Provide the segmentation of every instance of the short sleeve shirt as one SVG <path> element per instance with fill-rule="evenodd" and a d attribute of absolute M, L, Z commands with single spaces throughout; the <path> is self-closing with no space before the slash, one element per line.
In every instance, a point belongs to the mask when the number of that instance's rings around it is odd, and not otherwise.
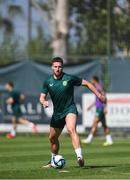
<path fill-rule="evenodd" d="M 54 109 L 54 116 L 61 115 L 62 118 L 66 113 L 68 109 L 72 107 L 76 107 L 74 101 L 74 86 L 80 86 L 82 82 L 82 79 L 75 76 L 64 73 L 60 79 L 54 79 L 53 75 L 51 75 L 48 79 L 44 81 L 42 93 L 46 94 L 49 93 L 53 103 Z"/>

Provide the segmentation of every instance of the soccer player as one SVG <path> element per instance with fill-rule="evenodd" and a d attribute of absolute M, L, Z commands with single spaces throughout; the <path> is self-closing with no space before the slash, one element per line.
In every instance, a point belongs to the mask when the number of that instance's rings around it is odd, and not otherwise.
<path fill-rule="evenodd" d="M 49 105 L 47 99 L 47 94 L 49 93 L 53 103 L 54 109 L 50 124 L 50 136 L 49 136 L 51 147 L 51 159 L 48 163 L 48 164 L 42 167 L 47 168 L 51 168 L 53 164 L 53 160 L 54 156 L 58 154 L 59 150 L 59 141 L 58 139 L 66 123 L 66 125 L 67 129 L 72 141 L 72 144 L 74 148 L 75 152 L 77 156 L 77 160 L 80 167 L 84 167 L 84 161 L 79 137 L 77 133 L 76 128 L 77 110 L 76 106 L 74 102 L 74 86 L 79 86 L 81 85 L 87 87 L 94 93 L 98 96 L 100 100 L 104 102 L 106 101 L 106 97 L 97 91 L 95 87 L 89 82 L 78 77 L 67 74 L 63 72 L 63 62 L 62 58 L 58 57 L 54 57 L 52 61 L 52 71 L 53 73 L 45 81 L 43 85 L 43 89 L 41 94 L 40 97 L 40 101 L 44 108 L 47 108 Z"/>
<path fill-rule="evenodd" d="M 101 122 L 104 129 L 104 132 L 106 136 L 106 142 L 102 145 L 107 146 L 112 145 L 113 143 L 112 138 L 110 134 L 110 131 L 106 123 L 106 119 L 105 115 L 107 112 L 106 108 L 106 104 L 103 103 L 97 95 L 96 94 L 96 98 L 95 102 L 90 105 L 87 109 L 88 110 L 89 110 L 94 106 L 96 106 L 96 112 L 94 120 L 92 126 L 90 133 L 87 138 L 82 140 L 82 143 L 86 143 L 87 144 L 91 143 L 92 140 L 96 132 L 97 126 L 99 122 Z M 94 85 L 98 92 L 99 92 L 105 95 L 105 93 L 103 89 L 102 84 L 100 82 L 98 77 L 97 76 L 93 76 L 92 80 L 92 84 Z"/>
<path fill-rule="evenodd" d="M 23 124 L 29 126 L 32 130 L 33 133 L 35 133 L 39 130 L 37 130 L 37 126 L 33 123 L 29 121 L 24 117 L 23 117 L 20 107 L 21 103 L 23 102 L 25 97 L 23 96 L 25 95 L 21 94 L 18 92 L 14 90 L 14 86 L 13 82 L 10 81 L 5 84 L 5 88 L 8 92 L 9 95 L 7 99 L 6 98 L 6 103 L 11 105 L 13 115 L 12 120 L 12 128 L 11 132 L 6 135 L 6 138 L 11 139 L 15 137 L 16 135 L 16 129 L 17 123 Z"/>

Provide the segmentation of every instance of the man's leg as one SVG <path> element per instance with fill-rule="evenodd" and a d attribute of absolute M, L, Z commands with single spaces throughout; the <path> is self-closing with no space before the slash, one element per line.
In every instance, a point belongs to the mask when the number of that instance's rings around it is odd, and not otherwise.
<path fill-rule="evenodd" d="M 77 156 L 78 162 L 80 167 L 83 167 L 84 166 L 84 162 L 82 154 L 82 148 L 81 150 L 80 140 L 76 130 L 76 122 L 77 116 L 75 114 L 71 113 L 69 113 L 66 117 L 65 122 L 66 120 L 66 125 L 67 129 L 72 141 L 72 144 L 75 150 L 75 152 Z"/>
<path fill-rule="evenodd" d="M 51 166 L 52 164 L 53 166 L 53 157 L 58 154 L 59 150 L 59 140 L 58 139 L 62 131 L 62 129 L 50 127 L 50 133 L 49 137 L 51 148 L 51 161 L 49 161 L 47 165 L 43 166 L 43 168 L 50 168 Z"/>
<path fill-rule="evenodd" d="M 11 139 L 15 137 L 16 135 L 16 125 L 17 127 L 16 117 L 12 117 L 12 127 L 11 132 L 6 135 L 6 138 Z"/>
<path fill-rule="evenodd" d="M 32 130 L 33 133 L 37 133 L 38 131 L 37 126 L 36 125 L 25 118 L 24 117 L 20 117 L 18 120 L 19 123 L 25 125 L 29 126 Z"/>
<path fill-rule="evenodd" d="M 104 133 L 106 137 L 106 142 L 102 145 L 107 146 L 114 144 L 113 143 L 112 136 L 111 138 L 110 130 L 107 125 L 106 123 L 106 119 L 104 114 L 104 117 L 101 119 L 102 125 L 104 129 Z"/>
<path fill-rule="evenodd" d="M 97 117 L 95 117 L 95 118 L 92 125 L 91 130 L 87 138 L 82 140 L 82 143 L 91 143 L 92 140 L 95 134 L 96 134 L 97 126 L 99 122 L 99 118 Z"/>
<path fill-rule="evenodd" d="M 58 139 L 62 131 L 62 129 L 50 127 L 50 135 L 49 136 L 51 148 L 51 152 L 55 155 L 57 155 L 59 150 L 59 140 Z"/>

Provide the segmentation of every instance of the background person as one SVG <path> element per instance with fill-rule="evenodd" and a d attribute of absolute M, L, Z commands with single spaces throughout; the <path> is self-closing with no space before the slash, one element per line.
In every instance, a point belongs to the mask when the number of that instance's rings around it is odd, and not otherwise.
<path fill-rule="evenodd" d="M 17 123 L 23 124 L 29 126 L 32 130 L 33 133 L 35 133 L 39 130 L 37 130 L 37 126 L 33 123 L 28 120 L 24 117 L 23 117 L 20 106 L 22 102 L 23 102 L 25 97 L 24 96 L 24 95 L 19 93 L 19 92 L 14 90 L 14 86 L 13 82 L 10 81 L 5 84 L 5 88 L 8 92 L 8 95 L 9 93 L 7 100 L 6 98 L 6 103 L 11 105 L 12 113 L 13 114 L 12 117 L 12 128 L 11 132 L 6 135 L 6 137 L 10 139 L 15 137 L 16 135 L 16 131 Z"/>
<path fill-rule="evenodd" d="M 105 116 L 107 112 L 106 108 L 106 104 L 105 104 L 101 101 L 97 95 L 96 96 L 95 102 L 90 105 L 90 106 L 86 109 L 89 110 L 94 106 L 96 106 L 96 112 L 94 120 L 92 125 L 91 130 L 87 138 L 82 140 L 82 143 L 91 143 L 93 138 L 96 133 L 97 127 L 99 122 L 101 122 L 103 127 L 106 138 L 106 142 L 102 145 L 106 146 L 114 144 L 113 143 L 112 138 L 110 134 L 110 131 L 106 123 L 106 116 Z M 92 84 L 94 85 L 98 92 L 99 92 L 105 95 L 105 93 L 103 89 L 103 87 L 99 80 L 100 79 L 96 76 L 93 76 L 92 80 Z"/>

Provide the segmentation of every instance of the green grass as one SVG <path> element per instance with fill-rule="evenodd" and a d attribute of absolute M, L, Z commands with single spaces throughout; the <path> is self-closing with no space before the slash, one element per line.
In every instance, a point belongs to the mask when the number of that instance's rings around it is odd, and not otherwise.
<path fill-rule="evenodd" d="M 61 142 L 61 148 L 60 153 L 64 156 L 66 160 L 66 165 L 64 169 L 68 172 L 61 172 L 61 170 L 53 169 L 41 169 L 41 166 L 49 160 L 50 156 L 48 137 L 44 135 L 42 136 L 30 136 L 25 135 L 23 136 L 18 136 L 14 139 L 8 140 L 4 137 L 0 137 L 0 178 L 2 179 L 6 178 L 7 179 L 55 179 L 61 179 L 65 178 L 80 179 L 86 178 L 87 179 L 130 179 L 130 139 L 115 139 L 115 144 L 110 147 L 102 147 L 103 139 L 96 138 L 90 146 L 83 145 L 83 150 L 86 163 L 85 168 L 79 168 L 77 164 L 75 154 L 72 148 L 69 136 L 63 136 L 60 138 Z"/>

